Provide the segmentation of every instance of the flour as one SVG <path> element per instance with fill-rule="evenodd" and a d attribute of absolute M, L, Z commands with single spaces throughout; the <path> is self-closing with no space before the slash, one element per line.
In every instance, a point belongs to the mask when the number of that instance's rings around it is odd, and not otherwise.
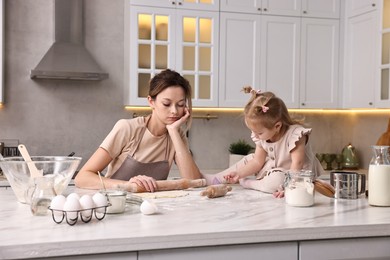
<path fill-rule="evenodd" d="M 286 203 L 292 206 L 304 207 L 308 206 L 312 206 L 314 203 L 314 185 L 313 183 L 305 182 L 296 182 L 294 186 L 294 187 L 289 186 L 285 188 L 285 197 Z"/>
<path fill-rule="evenodd" d="M 180 190 L 173 190 L 171 191 L 166 191 L 154 192 L 136 193 L 132 193 L 132 196 L 136 196 L 148 199 L 167 198 L 172 198 L 181 197 L 189 195 L 189 193 L 188 191 Z"/>

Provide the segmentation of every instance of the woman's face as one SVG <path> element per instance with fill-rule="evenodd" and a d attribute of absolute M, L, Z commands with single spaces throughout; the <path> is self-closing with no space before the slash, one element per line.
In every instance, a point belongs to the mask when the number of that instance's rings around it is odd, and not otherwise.
<path fill-rule="evenodd" d="M 181 86 L 172 86 L 167 88 L 158 94 L 154 100 L 149 97 L 148 96 L 149 104 L 153 108 L 153 113 L 155 113 L 160 121 L 167 125 L 171 124 L 179 119 L 184 115 L 185 111 L 186 103 L 185 92 Z"/>

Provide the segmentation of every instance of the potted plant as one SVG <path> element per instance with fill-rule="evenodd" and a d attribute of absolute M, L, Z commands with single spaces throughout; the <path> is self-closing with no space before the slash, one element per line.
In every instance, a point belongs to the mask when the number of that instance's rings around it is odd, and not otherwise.
<path fill-rule="evenodd" d="M 240 160 L 245 156 L 249 154 L 254 148 L 248 143 L 244 140 L 243 139 L 239 139 L 239 140 L 230 144 L 229 149 L 230 154 L 229 157 L 229 167 L 236 163 Z"/>

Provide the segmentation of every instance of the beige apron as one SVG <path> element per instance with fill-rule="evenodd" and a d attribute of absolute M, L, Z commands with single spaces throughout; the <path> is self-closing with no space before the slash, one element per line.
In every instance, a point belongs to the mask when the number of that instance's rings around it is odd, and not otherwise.
<path fill-rule="evenodd" d="M 164 180 L 168 177 L 170 169 L 168 160 L 169 148 L 170 144 L 169 140 L 170 138 L 167 132 L 167 141 L 165 153 L 165 160 L 156 162 L 147 163 L 143 163 L 138 161 L 133 158 L 140 144 L 146 130 L 147 125 L 151 117 L 149 117 L 141 133 L 140 137 L 132 154 L 129 154 L 118 170 L 111 176 L 112 179 L 116 179 L 128 181 L 131 178 L 138 175 L 144 175 L 152 177 L 157 180 Z"/>

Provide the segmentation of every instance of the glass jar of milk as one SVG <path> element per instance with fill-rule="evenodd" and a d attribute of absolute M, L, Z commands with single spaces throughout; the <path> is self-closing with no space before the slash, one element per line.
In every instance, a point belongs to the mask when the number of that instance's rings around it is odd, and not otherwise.
<path fill-rule="evenodd" d="M 390 206 L 390 171 L 389 150 L 389 146 L 372 146 L 373 154 L 369 167 L 368 174 L 368 201 L 370 205 L 377 206 Z"/>
<path fill-rule="evenodd" d="M 314 183 L 313 185 L 314 176 L 313 171 L 303 170 L 301 171 L 288 171 L 287 174 L 285 184 L 285 200 L 287 204 L 292 206 L 303 207 L 312 206 L 314 203 Z"/>

